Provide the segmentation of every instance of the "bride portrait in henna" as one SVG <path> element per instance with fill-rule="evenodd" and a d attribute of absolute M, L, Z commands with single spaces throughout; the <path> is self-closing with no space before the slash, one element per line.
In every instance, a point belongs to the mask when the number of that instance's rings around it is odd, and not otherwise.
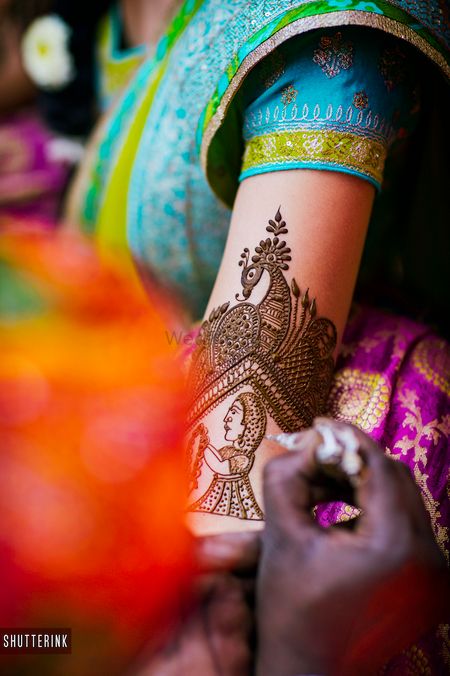
<path fill-rule="evenodd" d="M 371 653 L 355 658 L 356 670 L 345 670 L 342 650 L 322 648 L 333 643 L 329 626 L 310 660 L 275 661 L 290 652 L 295 639 L 283 641 L 280 631 L 287 622 L 286 636 L 309 636 L 303 625 L 295 627 L 298 547 L 315 552 L 315 541 L 288 524 L 294 510 L 314 512 L 314 523 L 321 533 L 347 533 L 346 524 L 362 537 L 368 497 L 359 487 L 353 505 L 345 491 L 334 497 L 311 488 L 308 504 L 295 501 L 279 510 L 273 501 L 273 462 L 291 464 L 277 438 L 310 429 L 318 415 L 357 428 L 359 443 L 382 461 L 380 482 L 391 476 L 391 489 L 381 512 L 386 519 L 411 498 L 417 516 L 419 490 L 428 511 L 417 517 L 448 563 L 450 510 L 447 494 L 450 421 L 450 349 L 448 343 L 448 209 L 444 193 L 448 172 L 443 139 L 450 73 L 450 16 L 446 0 L 325 0 L 125 0 L 96 3 L 95 10 L 79 3 L 55 0 L 50 11 L 68 26 L 74 67 L 69 83 L 50 89 L 37 83 L 42 114 L 60 134 L 85 139 L 85 152 L 65 201 L 65 222 L 89 235 L 104 255 L 126 261 L 143 283 L 170 290 L 179 301 L 181 329 L 191 336 L 195 347 L 185 356 L 190 404 L 187 425 L 189 480 L 195 490 L 188 501 L 187 522 L 202 548 L 222 541 L 226 559 L 237 566 L 246 543 L 260 550 L 256 616 L 260 640 L 248 648 L 260 675 L 292 676 L 303 673 L 372 674 Z M 388 631 L 379 631 L 386 644 L 382 674 L 444 673 L 448 660 L 448 627 L 425 624 L 397 654 L 389 649 Z M 218 597 L 208 597 L 229 610 L 230 627 L 249 626 L 235 589 L 246 575 L 220 576 Z M 147 673 L 250 673 L 250 667 L 206 667 L 190 646 L 187 667 L 152 666 Z M 356 571 L 359 543 L 349 540 L 349 559 L 336 562 L 340 593 L 344 589 L 343 566 Z M 405 621 L 392 594 L 383 597 L 394 623 Z M 331 581 L 329 602 L 353 603 L 353 595 L 340 597 Z M 333 558 L 319 561 L 325 588 Z M 306 467 L 291 467 L 305 481 L 315 473 Z M 269 642 L 270 604 L 274 611 L 274 643 Z M 305 567 L 305 585 L 321 582 Z M 269 552 L 285 551 L 287 560 L 274 557 L 273 570 Z M 399 472 L 397 505 L 392 474 Z M 391 522 L 401 540 L 401 518 Z M 330 611 L 338 626 L 348 618 Z M 190 641 L 188 627 L 179 651 Z M 403 465 L 415 479 L 404 480 Z M 289 608 L 288 582 L 294 592 Z M 232 411 L 240 420 L 227 423 Z"/>
<path fill-rule="evenodd" d="M 263 520 L 263 514 L 255 498 L 248 475 L 254 463 L 254 454 L 262 442 L 266 426 L 266 412 L 259 398 L 252 392 L 243 392 L 233 401 L 224 418 L 224 440 L 233 442 L 231 446 L 225 446 L 219 449 L 213 448 L 206 433 L 206 442 L 201 441 L 195 453 L 193 447 L 197 436 L 205 434 L 205 427 L 202 425 L 197 428 L 189 444 L 190 448 L 188 452 L 193 461 L 189 472 L 191 477 L 195 479 L 192 483 L 193 488 L 198 488 L 197 478 L 201 471 L 202 462 L 205 462 L 213 474 L 210 484 L 205 493 L 196 499 L 191 495 L 189 501 L 195 500 L 188 510 L 234 516 L 244 519 Z"/>

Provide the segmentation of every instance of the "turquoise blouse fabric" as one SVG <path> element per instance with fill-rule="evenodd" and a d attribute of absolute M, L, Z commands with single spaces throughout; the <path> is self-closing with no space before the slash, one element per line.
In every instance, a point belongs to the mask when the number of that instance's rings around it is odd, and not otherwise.
<path fill-rule="evenodd" d="M 245 147 L 240 180 L 262 173 L 291 169 L 323 169 L 354 174 L 381 188 L 385 161 L 393 144 L 411 133 L 419 113 L 419 91 L 415 76 L 413 50 L 373 30 L 345 27 L 332 30 L 320 30 L 289 40 L 262 62 L 244 85 L 243 97 L 246 102 L 242 131 Z"/>
<path fill-rule="evenodd" d="M 381 49 L 387 38 L 405 54 L 420 53 L 447 74 L 444 22 L 434 18 L 444 5 L 439 0 L 424 7 L 422 2 L 383 0 L 251 0 L 186 0 L 173 26 L 161 40 L 153 55 L 147 55 L 117 100 L 112 117 L 106 118 L 85 163 L 71 220 L 81 222 L 87 232 L 94 233 L 103 247 L 131 253 L 141 270 L 179 292 L 195 319 L 201 317 L 212 289 L 222 257 L 239 179 L 246 171 L 267 168 L 267 154 L 252 161 L 251 140 L 265 134 L 265 116 L 252 131 L 250 126 L 264 95 L 285 96 L 287 117 L 297 104 L 297 116 L 301 119 L 305 102 L 308 106 L 308 129 L 295 131 L 321 132 L 322 140 L 302 144 L 301 149 L 310 151 L 308 162 L 344 171 L 352 171 L 378 186 L 382 181 L 384 154 L 393 157 L 393 141 L 404 133 L 395 116 L 407 115 L 411 104 L 395 106 L 402 98 L 402 84 L 388 73 L 395 70 L 395 53 L 381 61 L 378 53 L 367 80 L 362 78 L 363 48 L 369 32 Z M 342 118 L 351 104 L 355 143 L 361 144 L 360 167 L 349 165 L 356 155 L 347 151 L 351 139 L 335 136 L 348 133 L 342 127 Z M 293 60 L 287 60 L 285 73 L 280 73 L 275 54 L 284 53 L 296 39 L 300 47 Z M 310 72 L 308 88 L 295 73 L 287 79 L 297 60 L 304 61 Z M 117 62 L 107 76 L 106 95 L 115 90 Z M 267 87 L 254 79 L 264 67 L 274 81 Z M 381 129 L 381 118 L 394 127 L 391 134 Z M 106 46 L 117 44 L 112 25 Z M 391 101 L 390 108 L 380 99 L 380 92 Z M 278 115 L 282 122 L 285 104 L 282 100 Z M 320 120 L 314 116 L 317 100 L 320 105 Z M 276 106 L 269 102 L 269 112 L 276 116 Z M 378 223 L 372 221 L 369 232 L 378 230 Z M 332 153 L 342 149 L 338 162 Z M 329 102 L 333 108 L 331 117 L 327 119 Z M 277 166 L 278 170 L 285 166 L 286 157 Z M 346 45 L 351 35 L 352 49 Z M 386 189 L 378 197 L 385 200 Z"/>

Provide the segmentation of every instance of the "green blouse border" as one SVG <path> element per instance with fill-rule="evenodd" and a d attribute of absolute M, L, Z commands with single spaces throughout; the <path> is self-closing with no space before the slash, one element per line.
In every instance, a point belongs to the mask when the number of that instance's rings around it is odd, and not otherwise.
<path fill-rule="evenodd" d="M 416 47 L 440 68 L 446 77 L 450 80 L 450 56 L 444 45 L 413 17 L 400 8 L 391 4 L 385 0 L 373 0 L 365 5 L 365 9 L 355 9 L 362 4 L 360 0 L 348 0 L 352 4 L 344 9 L 336 10 L 336 3 L 315 0 L 286 12 L 258 30 L 237 52 L 222 76 L 212 97 L 201 115 L 197 129 L 197 144 L 203 170 L 208 178 L 208 156 L 212 141 L 223 122 L 229 106 L 248 73 L 264 58 L 284 42 L 290 38 L 318 28 L 338 27 L 350 25 L 375 28 L 406 41 Z"/>

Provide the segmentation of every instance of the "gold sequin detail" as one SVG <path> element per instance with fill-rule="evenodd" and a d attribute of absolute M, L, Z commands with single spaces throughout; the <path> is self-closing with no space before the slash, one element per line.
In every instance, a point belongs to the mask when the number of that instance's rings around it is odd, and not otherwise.
<path fill-rule="evenodd" d="M 351 42 L 347 41 L 343 42 L 341 32 L 337 32 L 334 36 L 321 36 L 319 44 L 319 48 L 314 51 L 313 60 L 322 70 L 328 78 L 336 77 L 343 70 L 348 70 L 353 64 L 353 46 Z"/>
<path fill-rule="evenodd" d="M 344 504 L 341 508 L 339 513 L 336 518 L 336 523 L 340 523 L 347 522 L 354 519 L 359 517 L 363 511 L 358 508 L 348 504 Z"/>
<path fill-rule="evenodd" d="M 204 133 L 201 148 L 201 164 L 206 173 L 208 164 L 208 152 L 212 141 L 216 133 L 223 123 L 226 113 L 236 93 L 251 70 L 278 47 L 290 38 L 318 28 L 331 27 L 341 27 L 345 25 L 367 26 L 378 29 L 386 33 L 412 44 L 441 68 L 446 77 L 450 79 L 450 67 L 443 55 L 414 30 L 388 17 L 359 10 L 352 10 L 347 12 L 338 11 L 299 19 L 282 28 L 275 34 L 256 47 L 244 60 L 235 74 L 222 98 L 216 111 L 208 123 Z"/>
<path fill-rule="evenodd" d="M 365 91 L 359 91 L 354 94 L 353 103 L 353 104 L 357 109 L 362 110 L 367 108 L 368 106 L 368 96 Z"/>
<path fill-rule="evenodd" d="M 297 88 L 296 90 L 293 85 L 289 85 L 288 87 L 284 88 L 281 95 L 281 99 L 285 107 L 286 107 L 290 104 L 296 101 L 298 93 L 298 92 Z"/>
<path fill-rule="evenodd" d="M 387 380 L 379 373 L 364 373 L 358 369 L 344 368 L 336 373 L 328 401 L 328 413 L 333 418 L 356 425 L 365 432 L 370 432 L 377 427 L 388 411 L 390 398 L 390 388 Z"/>
<path fill-rule="evenodd" d="M 287 132 L 276 132 L 255 137 L 247 143 L 244 155 L 242 172 L 245 172 L 256 167 L 260 168 L 274 164 L 305 163 L 320 163 L 344 167 L 365 174 L 381 184 L 387 149 L 380 142 L 354 134 L 329 130 L 299 130 Z"/>
<path fill-rule="evenodd" d="M 414 352 L 412 361 L 414 367 L 427 381 L 431 383 L 450 398 L 450 348 L 447 341 L 434 337 L 421 342 Z"/>
<path fill-rule="evenodd" d="M 428 659 L 421 648 L 415 645 L 414 645 L 403 653 L 407 661 L 408 674 L 414 674 L 418 676 L 432 676 L 432 671 Z"/>

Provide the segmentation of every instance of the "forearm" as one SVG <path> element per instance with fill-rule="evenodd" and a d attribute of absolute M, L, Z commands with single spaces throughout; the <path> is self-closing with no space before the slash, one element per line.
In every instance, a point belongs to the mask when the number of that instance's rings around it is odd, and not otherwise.
<path fill-rule="evenodd" d="M 325 171 L 304 170 L 299 171 L 285 171 L 253 177 L 244 181 L 238 192 L 233 212 L 229 235 L 220 270 L 205 315 L 206 319 L 212 309 L 229 300 L 234 301 L 234 292 L 240 290 L 240 270 L 237 266 L 244 246 L 251 250 L 269 235 L 265 230 L 268 220 L 273 218 L 279 205 L 289 231 L 283 238 L 291 249 L 289 267 L 285 277 L 289 280 L 294 276 L 303 291 L 309 287 L 311 297 L 315 297 L 320 314 L 330 319 L 335 324 L 339 340 L 345 325 L 354 289 L 373 201 L 374 189 L 370 184 L 350 175 Z"/>
<path fill-rule="evenodd" d="M 235 204 L 227 246 L 194 357 L 191 376 L 192 400 L 190 423 L 193 429 L 202 422 L 206 425 L 209 437 L 215 440 L 223 437 L 244 451 L 255 465 L 251 479 L 252 497 L 243 491 L 250 503 L 259 502 L 261 469 L 273 452 L 265 437 L 280 431 L 295 431 L 311 424 L 315 415 L 323 412 L 332 376 L 335 355 L 349 309 L 373 198 L 373 188 L 356 178 L 323 172 L 283 172 L 244 181 Z M 212 515 L 238 516 L 243 521 L 258 521 L 257 511 L 238 504 L 232 507 L 221 500 L 215 507 L 196 501 L 194 511 L 211 510 L 208 521 L 212 522 Z M 242 411 L 239 424 L 227 423 L 233 405 Z M 204 476 L 203 490 L 207 490 L 209 478 Z M 244 497 L 230 495 L 240 504 Z M 241 523 L 223 525 L 242 528 Z M 227 487 L 231 494 L 236 487 Z"/>

